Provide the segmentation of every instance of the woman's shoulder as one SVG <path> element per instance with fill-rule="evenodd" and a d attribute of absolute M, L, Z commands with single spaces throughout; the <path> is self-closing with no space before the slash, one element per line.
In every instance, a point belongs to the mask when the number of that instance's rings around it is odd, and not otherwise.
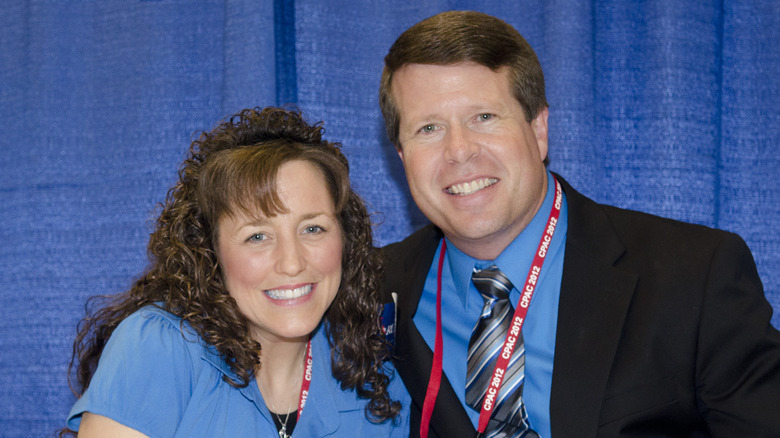
<path fill-rule="evenodd" d="M 126 326 L 143 327 L 147 325 L 159 325 L 168 327 L 181 325 L 182 319 L 165 309 L 159 304 L 151 304 L 140 308 L 126 317 L 120 324 L 120 326 Z"/>
<path fill-rule="evenodd" d="M 170 312 L 156 305 L 148 305 L 137 310 L 128 316 L 119 324 L 110 337 L 104 353 L 121 356 L 131 355 L 135 356 L 140 355 L 151 357 L 168 356 L 180 356 L 186 352 L 185 356 L 196 355 L 201 356 L 206 348 L 200 338 L 187 322 Z"/>
<path fill-rule="evenodd" d="M 165 428 L 168 420 L 163 419 L 164 414 L 175 418 L 187 402 L 187 392 L 199 361 L 196 343 L 189 342 L 183 334 L 189 329 L 181 323 L 181 319 L 159 307 L 146 306 L 127 316 L 112 333 L 101 355 L 99 364 L 86 391 L 73 408 L 69 416 L 68 425 L 72 428 L 79 426 L 81 415 L 88 411 L 110 418 L 148 435 Z"/>

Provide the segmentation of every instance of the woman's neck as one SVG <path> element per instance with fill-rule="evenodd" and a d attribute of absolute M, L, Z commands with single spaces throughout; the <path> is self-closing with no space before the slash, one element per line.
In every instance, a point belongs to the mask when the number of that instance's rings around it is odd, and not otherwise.
<path fill-rule="evenodd" d="M 285 414 L 297 410 L 300 394 L 307 343 L 307 340 L 292 342 L 285 341 L 277 342 L 261 342 L 262 348 L 260 359 L 261 364 L 256 371 L 256 381 L 267 406 L 274 413 Z"/>

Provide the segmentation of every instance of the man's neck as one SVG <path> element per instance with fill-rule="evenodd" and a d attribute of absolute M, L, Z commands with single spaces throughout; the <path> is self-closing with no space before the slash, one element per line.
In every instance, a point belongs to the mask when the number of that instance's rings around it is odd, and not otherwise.
<path fill-rule="evenodd" d="M 546 196 L 546 190 L 545 190 L 538 203 L 532 212 L 519 220 L 511 226 L 491 234 L 478 239 L 471 239 L 448 235 L 445 232 L 445 237 L 462 252 L 474 258 L 481 260 L 495 260 L 523 231 L 530 223 L 538 212 L 544 201 Z"/>

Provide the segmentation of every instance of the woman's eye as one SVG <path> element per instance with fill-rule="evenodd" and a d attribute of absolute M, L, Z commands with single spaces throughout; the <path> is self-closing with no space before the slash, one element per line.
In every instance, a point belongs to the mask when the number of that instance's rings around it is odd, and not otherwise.
<path fill-rule="evenodd" d="M 254 233 L 256 234 L 252 234 L 247 240 L 248 241 L 262 241 L 266 239 L 267 238 L 264 234 L 260 233 Z"/>
<path fill-rule="evenodd" d="M 325 231 L 326 230 L 322 227 L 317 225 L 312 225 L 314 226 L 309 226 L 304 229 L 304 232 L 308 234 L 317 234 Z"/>

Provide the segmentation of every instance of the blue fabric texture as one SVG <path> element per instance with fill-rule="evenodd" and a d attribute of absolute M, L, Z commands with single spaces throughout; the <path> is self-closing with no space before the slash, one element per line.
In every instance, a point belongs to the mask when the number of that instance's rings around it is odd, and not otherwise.
<path fill-rule="evenodd" d="M 105 416 L 152 437 L 243 437 L 276 436 L 276 428 L 255 381 L 243 388 L 236 388 L 223 381 L 223 375 L 236 380 L 235 375 L 214 349 L 205 345 L 188 325 L 182 326 L 180 319 L 159 308 L 148 306 L 132 314 L 119 325 L 107 344 L 89 388 L 72 409 L 68 421 L 69 428 L 78 429 L 82 413 L 89 412 Z M 408 436 L 408 399 L 402 400 L 407 408 L 395 424 L 389 421 L 378 425 L 367 421 L 364 409 L 367 402 L 358 398 L 354 391 L 342 391 L 331 373 L 330 348 L 323 329 L 319 329 L 312 339 L 313 370 L 309 396 L 295 428 L 295 435 L 310 437 L 343 436 Z M 393 395 L 402 395 L 404 391 L 400 379 L 392 379 Z"/>
<path fill-rule="evenodd" d="M 460 251 L 448 241 L 442 275 L 442 296 L 459 296 L 456 300 L 442 299 L 442 315 L 447 315 L 442 322 L 443 352 L 443 370 L 450 382 L 465 382 L 469 340 L 479 317 L 484 301 L 471 280 L 472 269 L 476 266 L 479 270 L 494 264 L 507 276 L 514 286 L 509 298 L 516 310 L 521 294 L 519 288 L 523 287 L 537 247 L 545 229 L 555 192 L 553 176 L 548 171 L 548 190 L 542 205 L 527 227 L 495 260 L 477 260 Z M 568 210 L 564 195 L 559 221 L 548 251 L 522 330 L 525 350 L 525 376 L 523 396 L 531 427 L 542 437 L 550 437 L 550 402 L 558 311 L 568 219 Z M 436 301 L 438 260 L 442 253 L 439 249 L 427 275 L 425 285 L 413 321 L 432 351 L 434 347 L 436 323 Z M 480 411 L 465 408 L 476 430 Z M 461 404 L 465 405 L 465 385 L 454 385 Z"/>
<path fill-rule="evenodd" d="M 768 300 L 780 311 L 780 61 L 780 3 L 775 0 L 727 1 L 617 0 L 522 2 L 489 2 L 469 0 L 399 0 L 391 2 L 357 2 L 349 0 L 233 0 L 198 2 L 163 0 L 115 0 L 63 2 L 24 0 L 4 2 L 0 19 L 0 243 L 0 419 L 3 437 L 49 437 L 61 426 L 75 400 L 65 380 L 77 324 L 88 296 L 123 292 L 146 264 L 146 245 L 156 204 L 163 200 L 195 131 L 211 129 L 219 120 L 247 107 L 297 103 L 310 121 L 323 120 L 327 139 L 341 142 L 350 161 L 352 182 L 375 214 L 377 244 L 399 240 L 426 222 L 410 196 L 400 160 L 386 137 L 376 95 L 384 56 L 396 37 L 415 22 L 447 9 L 475 9 L 498 16 L 516 27 L 536 50 L 545 72 L 550 114 L 550 166 L 586 195 L 598 201 L 725 229 L 740 234 L 752 249 Z M 780 314 L 776 311 L 773 324 L 780 327 Z"/>

